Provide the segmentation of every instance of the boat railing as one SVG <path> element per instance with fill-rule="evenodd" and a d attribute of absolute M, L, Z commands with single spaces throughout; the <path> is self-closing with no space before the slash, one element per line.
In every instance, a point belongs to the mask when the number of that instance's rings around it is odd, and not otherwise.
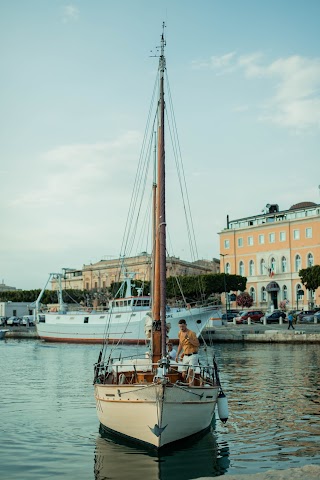
<path fill-rule="evenodd" d="M 148 358 L 144 359 L 140 359 L 130 360 L 118 360 L 115 362 L 95 363 L 95 372 L 94 383 L 101 384 L 142 384 L 151 382 L 158 378 L 160 368 L 158 363 L 152 363 Z M 205 365 L 199 364 L 191 369 L 196 380 L 199 386 L 219 386 L 219 381 L 217 374 L 213 365 Z M 166 371 L 165 375 L 171 383 L 183 384 L 182 369 L 182 363 L 178 363 L 170 360 L 170 366 Z"/>

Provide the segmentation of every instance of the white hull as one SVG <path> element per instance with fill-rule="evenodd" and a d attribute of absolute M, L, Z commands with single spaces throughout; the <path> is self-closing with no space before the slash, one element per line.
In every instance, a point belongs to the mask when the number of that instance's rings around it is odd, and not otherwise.
<path fill-rule="evenodd" d="M 174 385 L 151 384 L 145 385 L 95 385 L 95 395 L 98 418 L 103 427 L 124 436 L 157 448 L 186 438 L 202 431 L 209 427 L 213 417 L 219 389 L 217 386 L 195 387 L 182 387 Z"/>
<path fill-rule="evenodd" d="M 145 325 L 145 321 L 147 310 L 136 310 L 134 311 L 123 311 L 110 314 L 106 312 L 94 313 L 89 313 L 84 311 L 70 312 L 61 314 L 56 312 L 51 312 L 39 315 L 36 325 L 39 337 L 45 341 L 60 342 L 89 343 L 103 343 L 107 335 L 108 342 L 113 343 L 118 342 L 126 344 L 146 344 Z M 189 329 L 193 330 L 199 336 L 202 330 L 210 320 L 214 326 L 221 325 L 221 316 L 219 311 L 215 310 L 211 307 L 199 307 L 201 308 L 183 309 L 171 309 L 167 315 L 167 322 L 171 324 L 171 328 L 169 332 L 169 336 L 173 341 L 177 340 L 179 328 L 178 323 L 181 318 L 186 319 Z"/>

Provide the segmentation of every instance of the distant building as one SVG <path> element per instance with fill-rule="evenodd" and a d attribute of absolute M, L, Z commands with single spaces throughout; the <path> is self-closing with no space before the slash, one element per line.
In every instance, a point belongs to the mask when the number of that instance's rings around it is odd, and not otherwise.
<path fill-rule="evenodd" d="M 92 290 L 100 290 L 110 287 L 111 283 L 120 281 L 121 276 L 120 274 L 123 269 L 127 272 L 135 273 L 135 279 L 141 280 L 150 281 L 151 277 L 151 254 L 144 252 L 137 256 L 126 258 L 123 263 L 123 268 L 119 259 L 102 260 L 93 264 L 83 266 L 82 270 L 73 270 L 65 272 L 65 277 L 63 281 L 63 289 L 69 289 Z M 190 275 L 194 275 L 216 273 L 220 272 L 220 261 L 214 258 L 212 261 L 206 260 L 200 260 L 193 262 L 189 262 L 182 260 L 177 257 L 169 257 L 167 260 L 167 276 Z M 56 290 L 58 286 L 55 280 L 52 283 L 52 289 Z"/>
<path fill-rule="evenodd" d="M 1 284 L 0 282 L 0 292 L 9 291 L 15 291 L 18 290 L 14 287 L 8 286 L 4 284 L 4 282 L 3 280 Z"/>
<path fill-rule="evenodd" d="M 25 315 L 32 315 L 33 311 L 32 302 L 13 302 L 7 301 L 9 302 L 0 302 L 0 316 L 7 317 L 13 316 L 20 317 L 24 316 Z"/>
<path fill-rule="evenodd" d="M 268 204 L 264 213 L 230 221 L 227 217 L 227 227 L 219 233 L 220 237 L 220 253 L 223 258 L 224 268 L 226 273 L 241 275 L 247 277 L 247 289 L 254 301 L 254 306 L 279 308 L 281 301 L 286 302 L 289 309 L 306 308 L 316 305 L 320 306 L 320 287 L 314 294 L 306 289 L 302 284 L 298 273 L 300 270 L 320 263 L 320 205 L 312 202 L 304 202 L 293 205 L 289 210 L 280 211 L 277 204 Z"/>

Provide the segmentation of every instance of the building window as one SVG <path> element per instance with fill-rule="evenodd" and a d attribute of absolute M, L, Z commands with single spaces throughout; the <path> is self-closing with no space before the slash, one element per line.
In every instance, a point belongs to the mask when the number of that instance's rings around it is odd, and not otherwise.
<path fill-rule="evenodd" d="M 86 282 L 86 290 L 89 290 L 89 284 L 90 283 Z"/>
<path fill-rule="evenodd" d="M 243 238 L 241 237 L 239 238 L 238 239 L 238 247 L 242 247 L 243 245 Z"/>
<path fill-rule="evenodd" d="M 311 228 L 306 228 L 306 238 L 312 238 L 312 228 L 310 227 Z"/>
<path fill-rule="evenodd" d="M 299 240 L 300 238 L 300 231 L 297 229 L 296 228 L 293 232 L 293 236 L 294 240 Z"/>
<path fill-rule="evenodd" d="M 251 287 L 249 293 L 252 298 L 254 303 L 256 302 L 256 296 L 254 287 Z"/>
<path fill-rule="evenodd" d="M 314 264 L 314 258 L 312 254 L 310 252 L 307 257 L 307 267 L 312 267 Z"/>
<path fill-rule="evenodd" d="M 295 260 L 295 271 L 298 272 L 299 272 L 299 271 L 301 268 L 301 259 L 300 255 L 296 255 Z"/>
<path fill-rule="evenodd" d="M 274 274 L 276 271 L 276 262 L 274 256 L 271 260 L 271 269 Z"/>
<path fill-rule="evenodd" d="M 251 246 L 253 245 L 253 237 L 252 236 L 248 236 L 248 245 Z"/>
<path fill-rule="evenodd" d="M 281 272 L 283 273 L 287 271 L 287 264 L 286 257 L 283 256 L 281 260 Z"/>
<path fill-rule="evenodd" d="M 239 267 L 239 274 L 242 276 L 244 276 L 244 263 L 241 261 L 240 260 Z"/>
<path fill-rule="evenodd" d="M 224 240 L 224 247 L 225 249 L 229 249 L 230 247 L 230 241 L 228 240 Z"/>
<path fill-rule="evenodd" d="M 287 300 L 287 287 L 285 284 L 282 288 L 282 296 L 283 300 Z"/>
<path fill-rule="evenodd" d="M 225 269 L 225 273 L 228 274 L 230 274 L 231 270 L 230 265 L 230 263 L 226 263 Z"/>
<path fill-rule="evenodd" d="M 255 274 L 254 269 L 254 261 L 252 260 L 250 260 L 249 265 L 249 275 L 252 276 Z"/>
<path fill-rule="evenodd" d="M 302 295 L 298 295 L 298 291 L 302 289 L 301 285 L 299 284 L 297 284 L 296 287 L 296 296 L 298 300 L 302 300 L 304 296 Z"/>
<path fill-rule="evenodd" d="M 261 290 L 261 300 L 262 302 L 266 302 L 267 300 L 267 293 L 265 287 L 262 287 Z"/>
<path fill-rule="evenodd" d="M 265 243 L 265 239 L 264 234 L 260 234 L 259 237 L 259 244 L 263 244 Z"/>
<path fill-rule="evenodd" d="M 102 286 L 104 290 L 106 287 L 106 281 L 101 282 L 103 283 Z"/>
<path fill-rule="evenodd" d="M 260 262 L 260 273 L 261 275 L 265 275 L 266 271 L 265 261 L 263 258 Z"/>
<path fill-rule="evenodd" d="M 269 236 L 269 243 L 274 243 L 275 241 L 275 233 L 270 233 Z"/>
<path fill-rule="evenodd" d="M 286 240 L 286 232 L 280 232 L 280 241 L 282 242 Z"/>

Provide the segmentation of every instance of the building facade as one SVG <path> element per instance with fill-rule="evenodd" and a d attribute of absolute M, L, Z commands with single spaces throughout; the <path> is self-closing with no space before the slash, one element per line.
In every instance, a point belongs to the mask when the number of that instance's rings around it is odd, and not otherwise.
<path fill-rule="evenodd" d="M 292 206 L 289 210 L 279 211 L 278 204 L 267 205 L 264 213 L 258 215 L 230 221 L 227 218 L 227 228 L 220 232 L 220 253 L 223 259 L 224 269 L 225 273 L 236 274 L 247 277 L 247 290 L 254 300 L 253 306 L 264 308 L 280 308 L 285 302 L 288 309 L 306 309 L 320 305 L 320 287 L 314 293 L 307 290 L 302 284 L 298 271 L 302 269 L 320 264 L 320 205 L 312 202 L 303 202 Z"/>
<path fill-rule="evenodd" d="M 145 252 L 137 256 L 126 258 L 124 263 L 117 259 L 102 260 L 96 263 L 88 265 L 83 265 L 82 270 L 65 270 L 63 285 L 63 289 L 72 289 L 100 291 L 109 287 L 114 282 L 119 282 L 123 277 L 120 271 L 134 274 L 135 279 L 147 281 L 151 281 L 151 255 Z M 220 272 L 220 260 L 214 258 L 212 261 L 204 260 L 200 260 L 193 262 L 189 262 L 182 260 L 177 257 L 169 257 L 167 260 L 167 276 L 192 275 L 215 273 Z M 52 289 L 57 290 L 58 286 L 55 280 L 52 283 Z"/>

